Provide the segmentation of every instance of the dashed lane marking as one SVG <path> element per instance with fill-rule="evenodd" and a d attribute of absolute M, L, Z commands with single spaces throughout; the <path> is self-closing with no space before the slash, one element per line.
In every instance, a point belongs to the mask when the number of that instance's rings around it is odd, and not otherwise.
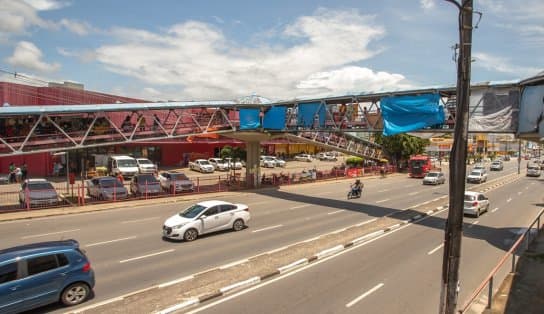
<path fill-rule="evenodd" d="M 352 301 L 346 304 L 346 308 L 347 306 L 348 308 L 352 306 L 363 299 L 369 295 L 373 293 L 385 285 L 382 283 L 380 283 L 368 291 L 363 294 Z"/>

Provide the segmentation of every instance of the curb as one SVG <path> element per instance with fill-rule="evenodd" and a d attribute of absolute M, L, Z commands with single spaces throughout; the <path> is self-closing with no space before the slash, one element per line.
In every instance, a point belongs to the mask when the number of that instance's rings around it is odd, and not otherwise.
<path fill-rule="evenodd" d="M 448 208 L 448 205 L 437 207 L 424 214 L 419 214 L 401 222 L 377 231 L 362 236 L 342 245 L 338 245 L 321 251 L 316 254 L 277 268 L 276 270 L 264 275 L 253 277 L 224 287 L 214 292 L 208 293 L 172 306 L 155 313 L 162 314 L 168 314 L 194 306 L 209 300 L 223 296 L 246 287 L 258 284 L 270 278 L 290 272 L 300 267 L 331 256 L 357 245 L 364 243 L 384 234 L 391 232 L 403 226 L 425 218 L 433 214 L 444 210 Z"/>

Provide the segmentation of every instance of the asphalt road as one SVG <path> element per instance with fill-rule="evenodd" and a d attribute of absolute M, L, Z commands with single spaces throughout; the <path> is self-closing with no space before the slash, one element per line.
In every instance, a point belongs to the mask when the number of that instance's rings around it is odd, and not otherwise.
<path fill-rule="evenodd" d="M 2 223 L 0 229 L 3 247 L 48 240 L 74 238 L 78 240 L 89 256 L 96 272 L 97 282 L 95 298 L 85 304 L 94 303 L 155 284 L 165 282 L 300 241 L 325 233 L 401 210 L 447 194 L 448 184 L 437 186 L 422 186 L 420 180 L 399 176 L 392 176 L 385 179 L 364 179 L 365 188 L 363 198 L 347 201 L 345 197 L 350 183 L 346 181 L 337 181 L 261 190 L 254 193 L 234 193 L 223 200 L 249 204 L 252 217 L 248 229 L 237 233 L 225 232 L 203 237 L 191 243 L 165 241 L 161 237 L 161 229 L 163 221 L 189 204 L 185 203 L 154 205 L 151 200 L 149 206 L 131 207 L 129 202 L 126 208 L 93 213 Z M 391 239 L 377 241 L 373 246 L 382 251 L 369 254 L 360 250 L 365 257 L 361 257 L 367 273 L 361 273 L 362 278 L 383 275 L 387 264 L 397 270 L 397 274 L 414 275 L 414 270 L 401 268 L 425 242 L 431 249 L 441 243 L 443 236 L 443 217 L 429 218 L 428 224 L 419 224 L 406 231 L 397 232 Z M 440 277 L 441 255 L 437 249 L 430 266 L 429 282 L 433 281 L 438 285 Z M 512 224 L 505 227 L 524 226 L 534 215 L 535 210 L 524 210 L 522 215 L 514 214 Z M 490 180 L 517 171 L 516 162 L 508 162 L 503 172 L 490 172 Z M 515 208 L 526 208 L 535 202 L 514 193 L 512 200 L 505 199 L 505 206 L 519 198 L 521 203 Z M 493 262 L 486 260 L 478 257 L 478 268 L 487 274 Z M 523 182 L 537 182 L 537 180 L 525 179 L 500 189 L 520 189 Z M 300 311 L 310 305 L 284 297 L 285 305 L 301 304 Z M 493 204 L 507 195 L 504 191 L 490 196 Z M 537 192 L 529 193 L 539 186 L 529 184 L 526 194 L 538 196 Z M 337 269 L 347 270 L 357 269 L 356 265 L 344 265 Z M 348 271 L 343 276 L 336 273 L 335 277 L 357 278 Z M 412 261 L 407 265 L 425 265 L 426 261 Z M 352 286 L 353 293 L 364 290 L 364 286 Z M 497 250 L 497 257 L 505 247 L 491 244 Z M 503 237 L 484 242 L 499 243 Z M 481 230 L 481 223 L 472 227 L 474 231 Z M 44 311 L 55 311 L 56 307 L 48 307 Z M 484 215 L 481 220 L 487 219 L 494 215 Z M 476 285 L 486 274 L 474 281 Z M 438 286 L 424 284 L 435 290 Z M 493 214 L 502 213 L 506 210 L 497 210 Z M 425 280 L 426 276 L 422 276 L 415 281 Z M 397 242 L 390 242 L 398 236 Z M 414 232 L 410 237 L 405 234 Z"/>

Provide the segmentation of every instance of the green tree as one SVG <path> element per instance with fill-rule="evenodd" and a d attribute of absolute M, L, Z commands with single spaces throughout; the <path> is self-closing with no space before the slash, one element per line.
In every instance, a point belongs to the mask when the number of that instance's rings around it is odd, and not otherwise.
<path fill-rule="evenodd" d="M 227 145 L 221 149 L 220 153 L 220 157 L 223 158 L 230 157 L 235 159 L 236 160 L 245 160 L 246 158 L 246 154 L 247 154 L 246 150 L 241 147 L 234 147 Z"/>
<path fill-rule="evenodd" d="M 375 139 L 376 143 L 382 146 L 384 155 L 388 156 L 392 160 L 398 165 L 404 160 L 408 160 L 411 155 L 420 154 L 425 153 L 425 147 L 429 145 L 430 141 L 428 139 L 424 139 L 406 134 L 398 134 L 390 136 L 384 136 L 381 134 L 376 134 Z"/>

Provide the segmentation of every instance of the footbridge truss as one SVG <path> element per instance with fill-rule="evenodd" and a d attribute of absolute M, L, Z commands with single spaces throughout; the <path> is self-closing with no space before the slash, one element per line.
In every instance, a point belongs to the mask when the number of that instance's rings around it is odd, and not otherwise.
<path fill-rule="evenodd" d="M 328 97 L 315 99 L 299 99 L 274 103 L 222 101 L 98 104 L 35 106 L 9 106 L 0 108 L 0 116 L 6 126 L 0 134 L 0 156 L 72 150 L 81 148 L 180 138 L 194 139 L 214 135 L 234 137 L 239 133 L 266 135 L 270 138 L 284 137 L 292 141 L 311 143 L 357 156 L 378 160 L 381 156 L 381 147 L 372 142 L 372 133 L 382 131 L 384 124 L 379 101 L 386 96 L 418 95 L 426 93 L 439 93 L 446 120 L 442 123 L 413 132 L 442 133 L 453 132 L 456 106 L 455 97 L 456 89 L 452 86 L 416 90 Z M 491 84 L 487 83 L 471 86 L 471 97 L 469 132 L 506 133 L 516 133 L 515 119 L 519 108 L 519 88 L 516 82 Z M 306 118 L 315 117 L 313 121 Z"/>

